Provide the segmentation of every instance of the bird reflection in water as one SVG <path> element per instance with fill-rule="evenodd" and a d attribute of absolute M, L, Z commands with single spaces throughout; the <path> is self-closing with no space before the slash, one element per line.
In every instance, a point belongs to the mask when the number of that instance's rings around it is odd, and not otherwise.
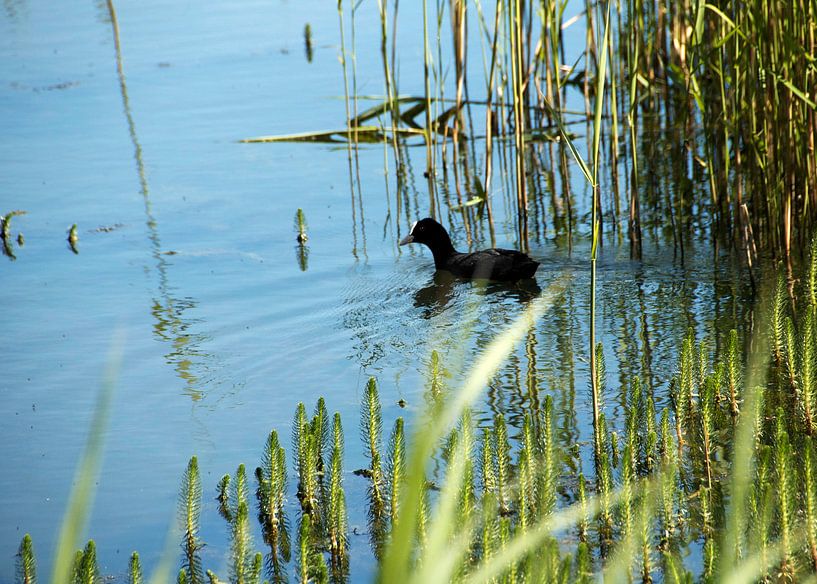
<path fill-rule="evenodd" d="M 457 293 L 457 288 L 461 286 L 476 287 L 479 293 L 486 296 L 500 294 L 505 298 L 513 299 L 523 304 L 527 303 L 540 295 L 542 290 L 535 279 L 527 279 L 516 282 L 500 282 L 480 280 L 467 280 L 453 276 L 450 272 L 443 270 L 437 270 L 428 284 L 414 293 L 414 306 L 421 309 L 423 318 L 429 319 L 442 313 Z"/>

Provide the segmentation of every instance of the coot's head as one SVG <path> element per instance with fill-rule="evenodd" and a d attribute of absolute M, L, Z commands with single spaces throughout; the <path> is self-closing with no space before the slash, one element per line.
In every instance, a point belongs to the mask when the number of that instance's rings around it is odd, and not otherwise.
<path fill-rule="evenodd" d="M 450 238 L 445 228 L 432 218 L 425 218 L 414 223 L 412 226 L 409 234 L 399 242 L 399 245 L 404 245 L 412 243 L 421 243 L 426 245 L 433 250 L 437 248 L 448 249 L 451 245 Z"/>

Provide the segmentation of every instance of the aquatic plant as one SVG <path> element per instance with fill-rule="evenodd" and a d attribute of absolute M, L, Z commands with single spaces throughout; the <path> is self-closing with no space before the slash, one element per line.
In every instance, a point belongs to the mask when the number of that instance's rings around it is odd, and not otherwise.
<path fill-rule="evenodd" d="M 382 439 L 382 423 L 381 406 L 375 378 L 370 378 L 367 384 L 361 406 L 360 434 L 364 444 L 364 453 L 371 463 L 367 473 L 370 480 L 368 513 L 371 538 L 372 542 L 376 549 L 384 540 L 387 527 L 386 520 L 387 507 L 384 478 L 381 461 Z"/>
<path fill-rule="evenodd" d="M 268 550 L 267 573 L 271 580 L 344 581 L 349 578 L 348 488 L 365 490 L 369 514 L 379 513 L 369 535 L 382 581 L 400 567 L 407 581 L 524 581 L 535 574 L 552 581 L 584 581 L 599 576 L 612 581 L 630 580 L 684 582 L 693 577 L 711 581 L 756 581 L 776 578 L 807 579 L 817 572 L 817 485 L 814 466 L 814 439 L 804 414 L 803 355 L 794 358 L 794 386 L 786 369 L 789 351 L 809 334 L 809 311 L 793 312 L 792 305 L 809 305 L 808 281 L 793 288 L 795 301 L 775 308 L 776 289 L 763 299 L 769 315 L 776 309 L 786 332 L 780 346 L 782 363 L 776 363 L 770 316 L 748 344 L 737 331 L 721 332 L 720 338 L 699 339 L 691 328 L 676 341 L 677 362 L 673 378 L 649 382 L 645 374 L 624 375 L 598 384 L 609 394 L 618 389 L 616 407 L 600 411 L 598 424 L 581 440 L 561 432 L 558 393 L 542 389 L 543 399 L 537 402 L 520 375 L 518 383 L 525 407 L 518 419 L 480 408 L 479 392 L 516 344 L 524 341 L 533 318 L 560 297 L 550 288 L 482 354 L 473 374 L 459 390 L 440 385 L 437 405 L 409 423 L 395 416 L 388 446 L 382 445 L 383 412 L 376 380 L 370 378 L 361 397 L 360 441 L 369 464 L 351 486 L 344 479 L 344 437 L 340 414 L 334 414 L 330 425 L 326 400 L 319 399 L 311 417 L 302 403 L 295 410 L 292 449 L 300 508 L 292 555 L 288 550 L 286 457 L 276 430 L 268 435 L 256 474 L 257 514 Z M 229 581 L 258 582 L 265 563 L 251 542 L 249 489 L 244 465 L 218 482 L 218 507 L 230 527 Z M 179 510 L 182 523 L 180 581 L 217 577 L 201 565 L 198 527 L 201 490 L 198 462 L 194 456 L 182 477 Z M 73 550 L 73 581 L 89 582 L 97 575 L 95 545 L 91 541 L 82 551 Z M 34 566 L 31 538 L 23 538 L 17 561 Z M 657 411 L 653 384 L 659 383 L 672 402 Z M 18 580 L 26 582 L 32 572 L 18 562 Z M 138 555 L 132 557 L 130 574 L 139 579 Z M 598 435 L 598 448 L 591 441 L 590 432 Z M 597 347 L 600 365 L 605 349 Z"/>
<path fill-rule="evenodd" d="M 295 219 L 296 240 L 298 244 L 296 251 L 296 257 L 300 270 L 305 272 L 308 268 L 309 249 L 307 245 L 308 238 L 306 218 L 303 210 L 299 208 L 296 212 Z"/>
<path fill-rule="evenodd" d="M 307 418 L 304 403 L 299 403 L 293 424 L 293 449 L 298 453 L 295 462 L 295 468 L 298 479 L 298 497 L 303 512 L 316 515 L 319 513 L 320 485 L 318 474 L 323 468 L 321 455 L 325 421 L 325 408 L 318 407 L 316 414 L 310 422 Z"/>
<path fill-rule="evenodd" d="M 553 397 L 549 395 L 545 398 L 539 435 L 529 439 L 540 445 L 539 449 L 541 457 L 541 466 L 534 467 L 535 477 L 542 477 L 537 489 L 539 496 L 537 518 L 545 517 L 555 511 L 557 502 L 557 493 L 561 474 L 559 462 L 559 453 L 553 430 Z"/>
<path fill-rule="evenodd" d="M 389 519 L 392 525 L 396 522 L 399 512 L 399 502 L 401 497 L 400 493 L 403 480 L 405 455 L 405 446 L 403 425 L 403 421 L 402 417 L 398 417 L 395 421 L 394 427 L 390 438 L 387 463 L 386 462 L 388 482 L 388 511 Z"/>
<path fill-rule="evenodd" d="M 230 504 L 230 490 L 231 478 L 229 474 L 225 474 L 218 483 L 217 490 L 218 493 L 216 498 L 219 503 L 219 514 L 228 522 L 232 522 L 232 512 Z"/>
<path fill-rule="evenodd" d="M 141 564 L 138 552 L 134 551 L 131 555 L 128 567 L 128 584 L 142 584 L 143 578 Z M 186 572 L 182 569 L 180 572 L 185 574 L 186 578 Z"/>
<path fill-rule="evenodd" d="M 299 581 L 303 583 L 313 582 L 320 583 L 328 582 L 328 573 L 326 563 L 315 542 L 313 525 L 309 514 L 304 514 L 301 518 L 301 526 L 299 531 L 298 540 Z"/>
<path fill-rule="evenodd" d="M 299 244 L 304 244 L 308 241 L 307 226 L 304 211 L 300 208 L 296 212 L 295 219 L 295 223 L 297 234 L 296 239 Z"/>
<path fill-rule="evenodd" d="M 182 479 L 182 485 L 179 500 L 179 513 L 183 536 L 182 541 L 183 555 L 181 571 L 185 574 L 186 581 L 192 584 L 200 584 L 204 582 L 204 573 L 199 552 L 203 545 L 198 536 L 202 492 L 197 459 L 194 455 L 190 460 Z"/>
<path fill-rule="evenodd" d="M 737 417 L 739 413 L 739 403 L 741 400 L 740 391 L 743 383 L 742 376 L 741 352 L 738 343 L 738 336 L 737 331 L 733 329 L 730 332 L 728 337 L 726 355 L 726 376 L 725 378 L 730 409 L 730 413 L 733 419 Z M 789 326 L 787 325 L 786 329 L 788 334 Z"/>
<path fill-rule="evenodd" d="M 17 259 L 14 253 L 13 240 L 11 229 L 11 222 L 13 217 L 24 215 L 28 212 L 21 210 L 15 210 L 0 216 L 0 241 L 2 244 L 2 250 L 4 254 L 12 260 Z M 17 242 L 20 247 L 24 244 L 23 234 L 20 232 L 17 236 Z"/>
<path fill-rule="evenodd" d="M 34 555 L 32 539 L 29 534 L 25 534 L 19 546 L 16 558 L 16 581 L 21 584 L 36 584 L 37 580 L 36 571 L 36 563 Z"/>
<path fill-rule="evenodd" d="M 344 439 L 341 418 L 339 413 L 335 413 L 333 420 L 333 429 L 332 452 L 330 457 L 329 474 L 329 483 L 327 495 L 328 516 L 327 521 L 327 532 L 328 544 L 331 560 L 332 577 L 334 581 L 342 581 L 348 572 L 348 560 L 347 515 L 345 494 L 343 484 L 343 465 Z"/>
<path fill-rule="evenodd" d="M 433 409 L 437 408 L 441 406 L 444 389 L 444 379 L 445 373 L 442 367 L 439 354 L 436 350 L 432 350 L 431 355 L 429 370 L 428 388 L 426 392 L 426 398 L 429 403 L 429 406 Z"/>
<path fill-rule="evenodd" d="M 77 246 L 78 242 L 77 225 L 73 224 L 69 229 L 67 239 L 70 249 L 74 254 L 78 254 L 78 248 Z"/>
<path fill-rule="evenodd" d="M 807 536 L 810 561 L 813 569 L 817 572 L 817 484 L 815 481 L 817 477 L 815 474 L 814 445 L 813 439 L 809 438 L 805 443 L 803 453 L 803 459 L 802 478 L 805 490 L 804 496 L 805 527 Z"/>
<path fill-rule="evenodd" d="M 73 575 L 72 579 L 74 584 L 97 584 L 100 578 L 100 574 L 96 556 L 96 546 L 94 540 L 89 540 L 83 551 L 77 551 L 74 558 Z"/>
<path fill-rule="evenodd" d="M 290 558 L 289 524 L 284 506 L 287 483 L 285 452 L 279 441 L 277 432 L 273 430 L 269 435 L 264 448 L 261 466 L 256 469 L 257 488 L 256 492 L 259 508 L 259 518 L 265 543 L 270 547 L 267 562 L 268 570 L 273 581 L 282 581 L 285 572 L 282 566 L 283 562 L 288 562 Z"/>
<path fill-rule="evenodd" d="M 238 584 L 256 581 L 260 572 L 260 562 L 255 562 L 252 550 L 252 542 L 249 527 L 248 490 L 245 467 L 241 463 L 236 472 L 232 495 L 233 507 L 231 511 L 232 518 L 231 527 L 231 562 L 230 569 L 232 581 Z"/>
<path fill-rule="evenodd" d="M 306 23 L 304 27 L 304 40 L 305 54 L 308 62 L 312 63 L 313 53 L 312 31 L 310 23 Z"/>
<path fill-rule="evenodd" d="M 530 237 L 544 232 L 551 217 L 557 233 L 571 239 L 589 234 L 575 228 L 582 211 L 570 181 L 572 158 L 589 180 L 590 235 L 595 259 L 602 232 L 609 229 L 628 238 L 632 257 L 641 258 L 644 226 L 662 225 L 671 235 L 674 249 L 683 259 L 690 225 L 707 225 L 703 232 L 735 248 L 754 278 L 759 275 L 758 254 L 765 249 L 784 257 L 803 256 L 816 221 L 817 159 L 814 148 L 817 83 L 809 57 L 815 52 L 816 8 L 808 3 L 795 7 L 784 2 L 742 4 L 731 0 L 716 4 L 656 2 L 584 3 L 580 13 L 565 21 L 569 3 L 552 0 L 534 3 L 523 0 L 475 2 L 476 18 L 468 14 L 468 2 L 423 2 L 422 34 L 406 42 L 422 42 L 423 67 L 399 67 L 397 31 L 405 11 L 398 13 L 399 2 L 377 2 L 378 29 L 369 48 L 378 51 L 384 90 L 366 116 L 350 110 L 363 97 L 348 80 L 347 61 L 355 62 L 354 15 L 359 3 L 351 1 L 352 49 L 348 52 L 342 1 L 338 5 L 346 111 L 344 128 L 267 139 L 361 142 L 371 140 L 384 142 L 384 170 L 394 159 L 399 203 L 407 158 L 406 145 L 423 140 L 431 216 L 440 216 L 435 179 L 439 168 L 446 189 L 451 172 L 457 211 L 469 241 L 487 216 L 489 236 L 495 237 L 491 199 L 505 196 L 522 250 Z M 477 60 L 467 56 L 481 46 L 484 87 L 467 86 Z M 566 131 L 571 126 L 586 126 L 586 160 L 579 161 L 576 133 Z M 400 75 L 423 76 L 401 85 L 422 88 L 419 95 L 399 95 Z M 565 47 L 564 31 L 573 27 L 584 46 Z M 494 164 L 509 163 L 504 185 L 494 179 Z M 566 104 L 584 102 L 583 112 L 569 111 Z M 485 139 L 484 155 L 476 156 L 478 142 Z M 544 189 L 534 177 L 543 176 Z M 350 174 L 360 174 L 350 163 Z"/>

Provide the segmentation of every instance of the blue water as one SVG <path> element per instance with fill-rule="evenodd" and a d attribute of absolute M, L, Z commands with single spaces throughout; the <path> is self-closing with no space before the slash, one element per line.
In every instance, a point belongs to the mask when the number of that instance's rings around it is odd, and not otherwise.
<path fill-rule="evenodd" d="M 0 343 L 0 583 L 13 581 L 15 552 L 24 533 L 32 534 L 42 580 L 48 576 L 60 526 L 114 337 L 124 336 L 124 347 L 93 509 L 84 536 L 96 539 L 102 574 L 122 578 L 131 550 L 139 550 L 147 574 L 157 566 L 176 515 L 178 485 L 190 455 L 198 455 L 205 495 L 201 518 L 205 566 L 226 575 L 227 530 L 214 501 L 216 481 L 242 463 L 257 466 L 267 433 L 274 428 L 287 438 L 296 404 L 325 396 L 330 411 L 341 411 L 346 427 L 346 484 L 351 527 L 352 575 L 366 579 L 375 569 L 366 534 L 365 480 L 350 473 L 365 464 L 356 432 L 360 394 L 370 375 L 379 378 L 386 429 L 399 414 L 411 418 L 419 407 L 431 349 L 439 349 L 453 388 L 479 348 L 522 311 L 530 295 L 505 287 L 485 292 L 469 283 L 435 284 L 429 252 L 395 245 L 413 220 L 429 214 L 424 148 L 407 148 L 413 171 L 406 197 L 398 201 L 393 159 L 385 171 L 383 145 L 366 145 L 360 149 L 360 197 L 351 193 L 348 154 L 344 145 L 312 143 L 241 144 L 243 137 L 343 128 L 345 114 L 336 5 L 323 2 L 117 2 L 123 77 L 118 75 L 113 31 L 105 2 L 6 1 L 0 17 L 0 212 L 27 211 L 12 220 L 12 233 L 23 232 L 25 245 L 13 247 L 16 259 L 0 257 L 0 300 L 4 309 Z M 730 262 L 716 257 L 706 243 L 690 236 L 684 264 L 661 237 L 648 238 L 644 262 L 630 262 L 626 242 L 609 232 L 600 256 L 598 329 L 608 357 L 609 409 L 616 424 L 618 384 L 640 369 L 639 350 L 649 343 L 655 387 L 662 388 L 673 369 L 678 340 L 688 326 L 714 332 L 741 320 L 746 289 Z M 582 226 L 570 249 L 548 220 L 531 245 L 531 255 L 540 260 L 539 287 L 564 274 L 571 279 L 566 296 L 532 333 L 535 360 L 520 346 L 478 405 L 476 419 L 485 423 L 497 412 L 518 423 L 529 398 L 513 388 L 533 369 L 539 392 L 555 394 L 563 444 L 585 441 L 590 434 L 587 381 L 589 250 Z M 376 5 L 364 4 L 358 15 L 358 92 L 383 94 Z M 401 93 L 422 93 L 420 16 L 406 6 L 401 12 Z M 515 247 L 514 221 L 498 178 L 495 202 L 497 246 Z M 304 209 L 309 226 L 308 261 L 302 270 L 293 219 L 297 208 Z M 459 214 L 445 211 L 443 218 L 460 248 L 469 247 Z M 315 52 L 311 64 L 304 55 L 303 28 L 310 22 Z M 67 230 L 77 224 L 77 255 L 68 248 Z M 490 245 L 484 223 L 471 248 Z M 699 320 L 689 315 L 704 306 L 713 317 Z M 583 178 L 575 171 L 574 191 L 581 194 Z M 290 514 L 295 515 L 294 486 L 290 480 Z M 472 335 L 461 334 L 465 321 L 474 323 Z"/>

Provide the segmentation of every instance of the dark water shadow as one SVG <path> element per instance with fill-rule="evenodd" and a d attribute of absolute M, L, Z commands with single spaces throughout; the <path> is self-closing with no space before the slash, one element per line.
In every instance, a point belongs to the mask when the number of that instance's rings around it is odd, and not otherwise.
<path fill-rule="evenodd" d="M 514 299 L 523 304 L 529 302 L 541 295 L 542 290 L 538 283 L 535 279 L 531 278 L 514 282 L 497 282 L 491 281 L 479 282 L 485 285 L 482 287 L 484 295 L 497 294 L 501 294 L 506 298 Z"/>
<path fill-rule="evenodd" d="M 423 318 L 429 319 L 442 313 L 455 295 L 455 285 L 460 284 L 464 284 L 464 281 L 458 279 L 448 272 L 444 271 L 436 271 L 425 286 L 417 290 L 414 294 L 414 306 L 422 310 L 421 314 Z"/>
<path fill-rule="evenodd" d="M 499 282 L 483 280 L 468 280 L 455 277 L 449 272 L 442 270 L 437 270 L 429 282 L 414 293 L 414 307 L 422 309 L 422 318 L 429 319 L 442 313 L 456 295 L 457 286 L 465 286 L 474 287 L 478 294 L 488 297 L 496 295 L 501 295 L 503 299 L 512 299 L 524 304 L 539 296 L 542 290 L 535 279 L 522 280 L 518 282 Z"/>

